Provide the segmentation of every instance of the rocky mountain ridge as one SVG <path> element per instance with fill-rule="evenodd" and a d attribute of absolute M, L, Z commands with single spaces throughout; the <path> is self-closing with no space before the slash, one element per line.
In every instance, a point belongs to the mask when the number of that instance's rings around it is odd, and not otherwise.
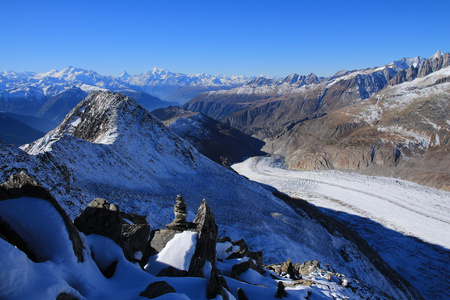
<path fill-rule="evenodd" d="M 397 177 L 448 191 L 450 175 L 448 171 L 449 131 L 448 116 L 450 112 L 449 102 L 450 96 L 450 86 L 446 79 L 450 77 L 450 68 L 447 67 L 412 81 L 387 87 L 373 96 L 353 105 L 332 112 L 325 116 L 296 124 L 266 143 L 264 151 L 284 156 L 290 168 L 302 170 L 317 170 L 332 169 L 356 171 L 368 174 Z"/>
<path fill-rule="evenodd" d="M 210 115 L 267 142 L 262 150 L 268 153 L 283 156 L 290 168 L 302 170 L 317 170 L 332 169 L 354 171 L 377 175 L 398 177 L 445 190 L 449 189 L 447 166 L 438 162 L 446 160 L 448 124 L 448 68 L 450 64 L 450 54 L 438 51 L 428 59 L 419 58 L 404 59 L 376 68 L 350 72 L 339 72 L 333 76 L 298 88 L 295 84 L 288 84 L 295 76 L 277 82 L 260 79 L 258 84 L 248 85 L 232 90 L 201 94 L 186 104 L 185 108 Z"/>
<path fill-rule="evenodd" d="M 364 70 L 348 71 L 341 71 L 328 78 L 319 78 L 313 74 L 306 76 L 292 74 L 281 80 L 259 78 L 235 89 L 213 92 L 202 93 L 183 106 L 188 110 L 201 112 L 218 120 L 226 122 L 232 126 L 253 134 L 262 139 L 280 132 L 284 127 L 302 120 L 318 117 L 340 108 L 350 105 L 367 98 L 389 85 L 393 85 L 427 75 L 436 70 L 449 65 L 449 53 L 443 54 L 439 51 L 428 60 L 421 57 L 411 58 L 404 58 L 381 67 L 369 68 Z"/>
<path fill-rule="evenodd" d="M 217 121 L 203 114 L 191 112 L 179 107 L 171 107 L 158 109 L 150 112 L 165 124 L 171 130 L 190 143 L 202 154 L 216 162 L 228 168 L 231 164 L 239 162 L 248 157 L 262 155 L 265 153 L 260 150 L 265 143 L 261 141 L 243 133 L 237 129 L 233 128 L 228 125 Z"/>
<path fill-rule="evenodd" d="M 103 92 L 93 92 L 69 113 L 61 124 L 41 139 L 20 149 L 2 145 L 0 160 L 1 179 L 5 180 L 11 175 L 24 171 L 41 183 L 56 199 L 73 219 L 95 198 L 105 198 L 118 205 L 127 213 L 135 212 L 146 216 L 151 227 L 158 228 L 169 222 L 172 214 L 171 201 L 174 190 L 195 206 L 200 205 L 199 199 L 205 198 L 213 211 L 222 236 L 229 236 L 234 239 L 244 237 L 253 248 L 264 249 L 267 262 L 288 258 L 300 261 L 315 260 L 326 261 L 335 269 L 371 286 L 378 293 L 394 295 L 394 298 L 407 299 L 408 289 L 390 280 L 388 275 L 359 250 L 357 245 L 325 229 L 305 212 L 296 211 L 267 190 L 206 158 L 190 145 L 171 132 L 131 98 L 118 94 Z M 193 216 L 193 211 L 187 210 L 187 217 Z"/>

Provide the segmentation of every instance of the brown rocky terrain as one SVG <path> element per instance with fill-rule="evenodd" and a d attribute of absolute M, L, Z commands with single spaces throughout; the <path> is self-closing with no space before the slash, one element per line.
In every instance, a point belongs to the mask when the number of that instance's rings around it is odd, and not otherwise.
<path fill-rule="evenodd" d="M 448 116 L 450 112 L 450 85 L 441 79 L 449 77 L 449 70 L 446 68 L 427 77 L 405 84 L 387 88 L 372 97 L 351 106 L 340 109 L 322 117 L 302 122 L 287 130 L 269 141 L 264 148 L 265 151 L 285 157 L 287 165 L 292 169 L 307 170 L 334 169 L 356 171 L 369 174 L 398 177 L 445 190 L 449 190 L 450 175 L 448 158 L 450 137 Z"/>
<path fill-rule="evenodd" d="M 260 78 L 233 90 L 204 93 L 191 100 L 184 107 L 194 111 L 199 111 L 225 122 L 266 142 L 263 151 L 284 157 L 289 168 L 303 170 L 338 169 L 408 179 L 422 184 L 447 190 L 449 189 L 448 154 L 449 127 L 448 114 L 450 54 L 438 52 L 428 59 L 404 59 L 381 67 L 349 72 L 340 72 L 329 78 L 317 78 L 309 81 L 295 80 L 293 75 L 281 81 Z"/>

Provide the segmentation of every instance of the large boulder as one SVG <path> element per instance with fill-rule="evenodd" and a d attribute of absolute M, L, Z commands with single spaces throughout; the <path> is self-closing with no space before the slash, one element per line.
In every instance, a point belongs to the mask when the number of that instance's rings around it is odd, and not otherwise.
<path fill-rule="evenodd" d="M 92 234 L 98 234 L 110 238 L 118 244 L 121 242 L 121 219 L 119 209 L 117 205 L 109 203 L 106 199 L 98 198 L 93 200 L 79 216 L 75 218 L 74 223 L 78 230 L 87 235 Z"/>
<path fill-rule="evenodd" d="M 125 256 L 129 261 L 136 262 L 140 261 L 145 250 L 150 233 L 150 228 L 145 217 L 132 214 L 121 213 L 117 205 L 110 203 L 106 200 L 101 198 L 95 198 L 74 221 L 75 226 L 82 232 L 87 235 L 92 234 L 98 234 L 109 238 L 122 247 Z M 138 224 L 132 222 L 139 222 Z"/>
<path fill-rule="evenodd" d="M 0 185 L 0 201 L 22 198 L 38 198 L 49 202 L 61 217 L 67 230 L 70 239 L 72 243 L 73 250 L 78 262 L 83 262 L 84 260 L 83 254 L 84 246 L 77 230 L 67 214 L 57 201 L 45 188 L 40 185 L 25 173 L 21 172 L 18 174 L 10 176 L 8 181 Z M 9 237 L 8 241 L 13 243 L 17 247 L 28 254 L 29 258 L 33 261 L 33 255 L 28 248 L 26 250 L 26 245 L 14 232 L 4 220 L 0 226 L 0 231 L 5 238 Z"/>

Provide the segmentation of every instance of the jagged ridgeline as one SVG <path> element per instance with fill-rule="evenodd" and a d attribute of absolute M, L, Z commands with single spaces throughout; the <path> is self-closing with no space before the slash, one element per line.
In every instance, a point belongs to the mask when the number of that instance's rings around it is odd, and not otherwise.
<path fill-rule="evenodd" d="M 302 170 L 343 170 L 373 175 L 392 176 L 449 191 L 450 173 L 448 156 L 450 135 L 448 128 L 450 77 L 450 54 L 438 52 L 428 59 L 419 57 L 399 60 L 384 66 L 353 71 L 341 71 L 328 78 L 318 78 L 312 75 L 307 77 L 294 74 L 282 80 L 260 78 L 238 88 L 200 94 L 183 106 L 187 109 L 203 113 L 233 126 L 266 142 L 262 151 L 284 158 L 288 168 Z"/>
<path fill-rule="evenodd" d="M 22 171 L 0 186 L 0 240 L 2 275 L 2 284 L 0 288 L 1 299 L 131 299 L 141 297 L 152 299 L 172 293 L 172 299 L 270 299 L 290 297 L 315 298 L 341 297 L 354 299 L 385 298 L 360 282 L 337 272 L 317 261 L 293 264 L 289 258 L 284 264 L 272 264 L 266 268 L 262 264 L 263 253 L 250 251 L 244 240 L 233 241 L 228 237 L 218 239 L 218 230 L 213 213 L 204 199 L 201 204 L 193 221 L 187 221 L 186 204 L 181 195 L 177 196 L 174 208 L 175 219 L 164 228 L 151 230 L 145 216 L 122 212 L 118 206 L 100 198 L 94 199 L 72 223 L 64 210 L 52 195 Z"/>
<path fill-rule="evenodd" d="M 190 209 L 201 206 L 201 199 L 206 199 L 217 223 L 220 236 L 230 236 L 232 240 L 244 239 L 252 249 L 264 250 L 264 264 L 275 263 L 289 258 L 299 262 L 317 260 L 328 263 L 336 274 L 344 274 L 369 287 L 372 292 L 385 298 L 408 299 L 415 298 L 416 292 L 392 272 L 381 269 L 377 262 L 363 253 L 357 244 L 326 228 L 302 210 L 295 210 L 264 188 L 215 163 L 202 155 L 198 151 L 167 128 L 134 100 L 121 94 L 106 92 L 92 92 L 68 114 L 60 125 L 35 142 L 19 149 L 11 146 L 0 145 L 1 177 L 3 181 L 23 170 L 48 190 L 73 221 L 96 198 L 108 199 L 108 203 L 100 201 L 99 205 L 114 211 L 113 203 L 120 207 L 120 211 L 130 214 L 135 213 L 145 216 L 150 228 L 163 228 L 173 220 L 174 194 L 182 194 L 188 206 L 186 212 L 188 220 L 194 220 L 195 211 Z M 102 252 L 106 248 L 117 249 L 116 244 L 95 239 L 98 235 L 90 234 L 92 252 Z M 184 233 L 180 239 L 187 243 L 195 239 L 194 233 Z M 123 277 L 113 276 L 109 279 L 122 284 L 128 282 Z M 140 259 L 138 254 L 125 251 L 125 258 Z M 124 217 L 135 225 L 140 223 L 131 217 Z M 14 252 L 15 259 L 24 259 L 24 255 Z M 110 254 L 121 262 L 118 254 Z M 117 236 L 116 242 L 123 243 Z M 110 265 L 101 263 L 103 268 Z"/>

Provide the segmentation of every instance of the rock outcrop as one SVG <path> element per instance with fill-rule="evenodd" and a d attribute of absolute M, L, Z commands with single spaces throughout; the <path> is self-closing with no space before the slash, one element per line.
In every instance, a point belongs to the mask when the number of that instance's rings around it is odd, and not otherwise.
<path fill-rule="evenodd" d="M 150 235 L 150 228 L 145 217 L 121 213 L 118 206 L 100 198 L 95 198 L 74 221 L 74 223 L 78 230 L 86 234 L 98 234 L 107 237 L 111 239 L 121 246 L 127 259 L 131 261 L 140 261 Z M 133 222 L 129 219 L 132 219 L 139 224 L 131 224 Z"/>
<path fill-rule="evenodd" d="M 207 298 L 210 299 L 214 298 L 218 295 L 222 294 L 222 286 L 219 277 L 219 272 L 216 266 L 216 245 L 218 237 L 218 228 L 211 210 L 204 199 L 198 209 L 196 217 L 193 222 L 196 226 L 196 230 L 198 234 L 196 249 L 191 261 L 189 268 L 189 275 L 199 277 L 204 277 L 208 278 L 207 293 Z M 204 274 L 204 268 L 207 263 L 210 267 L 210 274 Z"/>
<path fill-rule="evenodd" d="M 149 299 L 157 298 L 157 297 L 170 293 L 176 293 L 176 290 L 170 285 L 165 281 L 159 281 L 149 284 L 147 287 L 144 291 L 140 293 L 140 296 L 145 297 Z"/>

